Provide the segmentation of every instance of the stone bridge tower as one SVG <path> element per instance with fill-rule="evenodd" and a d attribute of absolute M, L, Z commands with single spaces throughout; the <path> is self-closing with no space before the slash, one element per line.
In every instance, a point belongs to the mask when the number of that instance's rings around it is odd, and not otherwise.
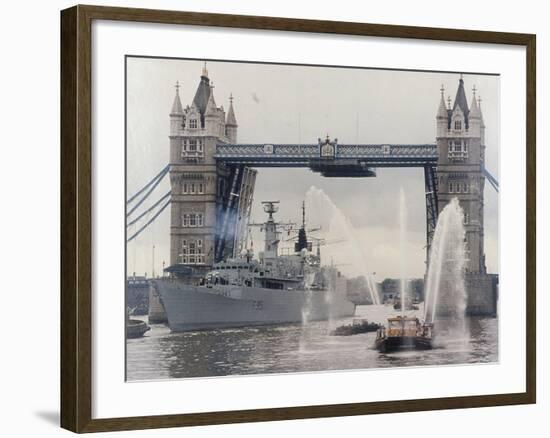
<path fill-rule="evenodd" d="M 470 108 L 468 105 L 463 80 L 461 75 L 453 105 L 449 97 L 447 107 L 444 97 L 444 88 L 441 89 L 441 98 L 436 118 L 437 122 L 437 144 L 439 157 L 437 166 L 438 184 L 438 212 L 442 211 L 452 198 L 457 197 L 464 212 L 464 222 L 466 234 L 466 285 L 468 296 L 468 313 L 473 314 L 494 314 L 496 310 L 496 294 L 492 276 L 487 275 L 484 250 L 484 192 L 485 180 L 484 171 L 485 149 L 485 128 L 479 100 L 474 86 Z"/>
<path fill-rule="evenodd" d="M 227 118 L 223 106 L 218 107 L 214 97 L 214 84 L 210 81 L 205 63 L 193 101 L 184 108 L 181 103 L 179 91 L 180 85 L 176 83 L 176 91 L 170 115 L 170 166 L 171 200 L 170 258 L 171 272 L 177 274 L 186 271 L 186 267 L 191 267 L 197 274 L 201 274 L 213 265 L 222 216 L 229 197 L 231 169 L 218 165 L 214 157 L 217 144 L 236 142 L 237 136 L 237 123 L 231 97 Z"/>

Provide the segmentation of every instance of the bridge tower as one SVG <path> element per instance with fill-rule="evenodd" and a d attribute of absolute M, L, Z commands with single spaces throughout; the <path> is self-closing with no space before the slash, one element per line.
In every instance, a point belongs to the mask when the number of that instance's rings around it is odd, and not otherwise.
<path fill-rule="evenodd" d="M 232 195 L 231 188 L 232 177 L 236 170 L 222 164 L 217 164 L 213 156 L 216 150 L 216 145 L 235 142 L 237 138 L 237 124 L 231 96 L 227 118 L 223 106 L 218 107 L 214 97 L 214 86 L 209 77 L 205 63 L 193 101 L 184 108 L 181 102 L 179 91 L 180 85 L 176 82 L 176 91 L 170 115 L 170 163 L 171 203 L 170 256 L 171 272 L 178 273 L 178 266 L 180 272 L 189 271 L 186 267 L 190 267 L 199 275 L 211 267 L 216 258 L 216 248 L 220 246 L 220 232 L 226 208 Z"/>
<path fill-rule="evenodd" d="M 468 296 L 468 304 L 467 311 L 471 314 L 494 314 L 496 310 L 496 294 L 492 276 L 487 274 L 484 250 L 484 194 L 485 126 L 478 97 L 474 85 L 472 101 L 469 108 L 465 91 L 464 81 L 461 75 L 453 105 L 449 96 L 447 106 L 445 102 L 443 86 L 441 90 L 441 98 L 436 118 L 437 124 L 437 132 L 438 162 L 437 166 L 438 186 L 438 212 L 442 211 L 452 198 L 457 197 L 464 212 L 464 222 L 466 234 L 465 240 L 467 260 L 466 267 L 466 285 Z"/>

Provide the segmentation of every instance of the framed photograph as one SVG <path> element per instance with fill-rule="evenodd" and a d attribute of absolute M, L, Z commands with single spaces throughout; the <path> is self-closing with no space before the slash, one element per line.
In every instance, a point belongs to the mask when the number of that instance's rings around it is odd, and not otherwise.
<path fill-rule="evenodd" d="M 76 433 L 535 403 L 536 370 L 535 295 L 535 35 L 464 30 L 87 6 L 76 6 L 61 12 L 61 424 Z"/>

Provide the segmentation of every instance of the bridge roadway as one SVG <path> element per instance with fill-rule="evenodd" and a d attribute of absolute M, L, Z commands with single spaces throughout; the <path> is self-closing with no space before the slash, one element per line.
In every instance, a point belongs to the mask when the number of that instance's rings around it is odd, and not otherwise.
<path fill-rule="evenodd" d="M 255 167 L 310 167 L 311 161 L 320 159 L 319 144 L 218 144 L 214 158 L 227 164 L 244 165 Z M 337 144 L 334 158 L 335 164 L 339 161 L 344 162 L 348 160 L 357 162 L 370 167 L 415 167 L 436 166 L 438 157 L 437 145 L 433 144 Z"/>

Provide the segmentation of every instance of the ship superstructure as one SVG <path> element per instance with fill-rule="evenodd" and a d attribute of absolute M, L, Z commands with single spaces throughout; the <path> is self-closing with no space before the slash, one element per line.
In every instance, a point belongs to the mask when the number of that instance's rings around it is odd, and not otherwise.
<path fill-rule="evenodd" d="M 154 280 L 153 285 L 162 300 L 170 328 L 174 331 L 300 322 L 352 316 L 355 311 L 355 305 L 347 299 L 346 280 L 334 266 L 321 266 L 319 252 L 315 255 L 308 249 L 312 246 L 307 240 L 304 220 L 299 230 L 293 253 L 288 255 L 280 255 L 281 230 L 289 224 L 277 223 L 274 216 L 278 209 L 278 201 L 264 201 L 263 207 L 268 216 L 266 221 L 260 225 L 265 237 L 264 248 L 256 257 L 250 248 L 242 249 L 240 256 L 216 263 L 196 284 L 189 284 L 178 277 Z"/>

